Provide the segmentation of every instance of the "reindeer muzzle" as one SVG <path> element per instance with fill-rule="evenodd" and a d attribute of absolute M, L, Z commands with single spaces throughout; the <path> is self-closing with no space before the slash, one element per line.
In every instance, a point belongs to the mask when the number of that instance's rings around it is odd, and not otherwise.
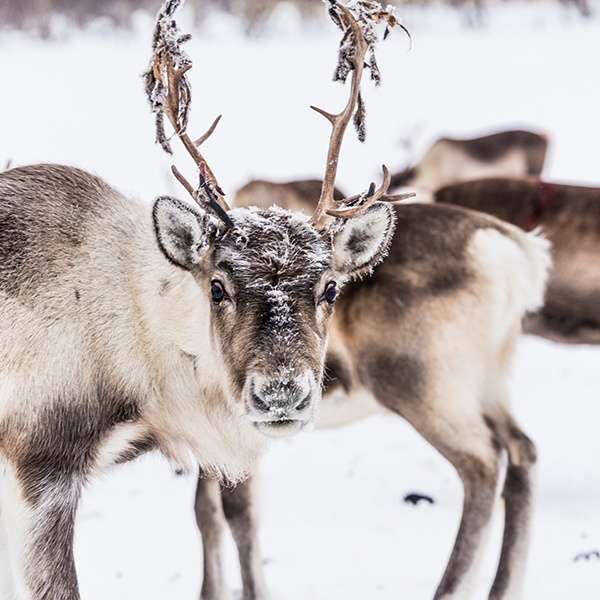
<path fill-rule="evenodd" d="M 246 384 L 248 415 L 258 430 L 265 435 L 272 437 L 285 437 L 293 435 L 303 430 L 312 430 L 316 412 L 316 404 L 319 398 L 318 387 L 314 377 L 308 370 L 300 376 L 293 378 L 278 379 L 274 381 L 270 381 L 259 375 L 250 375 Z"/>

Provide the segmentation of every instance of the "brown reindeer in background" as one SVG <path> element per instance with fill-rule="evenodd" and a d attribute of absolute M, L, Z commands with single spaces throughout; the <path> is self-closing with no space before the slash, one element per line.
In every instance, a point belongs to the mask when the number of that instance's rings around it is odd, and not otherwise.
<path fill-rule="evenodd" d="M 489 213 L 529 231 L 539 226 L 552 245 L 553 268 L 549 279 L 544 303 L 540 310 L 529 316 L 523 324 L 526 332 L 564 343 L 600 343 L 600 188 L 551 183 L 538 180 L 490 178 L 476 181 L 464 182 L 444 187 L 434 193 L 435 202 L 453 204 Z"/>
<path fill-rule="evenodd" d="M 323 181 L 318 179 L 292 181 L 284 183 L 275 183 L 263 180 L 252 180 L 237 191 L 234 201 L 235 207 L 247 207 L 256 205 L 256 199 L 260 198 L 260 205 L 266 207 L 275 205 L 291 211 L 306 211 L 308 206 L 313 206 L 314 201 L 320 197 Z M 334 200 L 342 200 L 345 196 L 338 188 L 334 188 Z"/>
<path fill-rule="evenodd" d="M 545 135 L 523 130 L 508 130 L 470 139 L 439 138 L 428 150 L 417 164 L 392 175 L 390 189 L 408 188 L 426 191 L 433 191 L 443 186 L 460 181 L 479 179 L 486 177 L 516 177 L 539 176 L 542 171 L 546 155 L 548 139 Z"/>
<path fill-rule="evenodd" d="M 430 200 L 432 192 L 442 186 L 457 182 L 485 177 L 514 177 L 539 176 L 543 168 L 548 143 L 546 135 L 520 130 L 509 130 L 471 139 L 460 139 L 442 138 L 436 141 L 417 165 L 391 175 L 390 190 L 404 189 L 417 191 L 417 200 Z M 322 181 L 314 179 L 278 183 L 262 180 L 251 181 L 238 190 L 235 200 L 235 206 L 249 206 L 256 202 L 255 198 L 261 198 L 261 206 L 277 205 L 290 210 L 306 210 L 314 205 L 315 200 L 319 195 Z M 336 199 L 343 199 L 343 193 L 336 189 Z"/>
<path fill-rule="evenodd" d="M 501 555 L 489 598 L 496 600 L 518 597 L 526 560 L 532 501 L 532 469 L 536 459 L 535 446 L 519 427 L 511 413 L 507 379 L 523 315 L 541 305 L 549 262 L 548 243 L 542 238 L 485 214 L 450 206 L 418 203 L 396 205 L 397 230 L 385 261 L 371 275 L 348 285 L 337 298 L 327 350 L 323 401 L 318 426 L 340 425 L 380 410 L 402 416 L 456 468 L 464 487 L 463 515 L 452 553 L 435 595 L 436 600 L 466 597 L 500 490 L 505 500 L 505 524 Z M 263 577 L 253 512 L 251 482 L 221 491 L 219 483 L 200 474 L 196 499 L 196 515 L 204 545 L 204 573 L 201 600 L 222 600 L 227 597 L 220 560 L 220 538 L 228 522 L 239 550 L 244 600 L 264 600 L 268 595 Z M 320 197 L 333 194 L 333 178 L 328 167 Z M 356 41 L 363 35 L 344 10 L 344 22 Z M 245 189 L 246 202 L 260 206 L 270 203 L 271 197 L 257 195 L 251 198 Z M 336 165 L 340 145 L 331 145 L 327 165 Z M 307 197 L 304 210 L 311 210 L 318 202 L 318 193 Z M 364 62 L 358 48 L 352 58 L 356 66 Z M 356 237 L 347 244 L 361 248 L 363 239 Z"/>

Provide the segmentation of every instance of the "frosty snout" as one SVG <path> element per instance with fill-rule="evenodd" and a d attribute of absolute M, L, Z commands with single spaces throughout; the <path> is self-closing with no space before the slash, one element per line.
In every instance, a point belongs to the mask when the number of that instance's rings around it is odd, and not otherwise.
<path fill-rule="evenodd" d="M 318 384 L 313 374 L 308 370 L 296 377 L 278 377 L 274 379 L 268 379 L 258 374 L 252 374 L 248 376 L 245 387 L 246 404 L 249 416 L 258 430 L 267 436 L 278 437 L 290 436 L 302 430 L 311 428 L 316 414 L 316 405 L 320 396 Z"/>

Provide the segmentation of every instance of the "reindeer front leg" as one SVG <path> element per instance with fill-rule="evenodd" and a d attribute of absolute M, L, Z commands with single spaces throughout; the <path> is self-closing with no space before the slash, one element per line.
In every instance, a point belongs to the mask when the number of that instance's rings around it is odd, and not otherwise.
<path fill-rule="evenodd" d="M 221 487 L 218 481 L 209 477 L 205 477 L 201 471 L 197 484 L 195 502 L 195 512 L 197 524 L 202 538 L 203 554 L 203 577 L 200 600 L 229 600 L 231 596 L 225 584 L 221 557 L 222 536 L 225 525 L 220 492 Z"/>
<path fill-rule="evenodd" d="M 243 600 L 267 600 L 268 596 L 263 574 L 253 507 L 253 483 L 251 479 L 232 488 L 223 488 L 215 479 L 205 478 L 201 475 L 198 481 L 195 504 L 195 513 L 203 544 L 203 579 L 200 600 L 225 600 L 231 597 L 225 583 L 221 560 L 221 541 L 226 519 L 237 547 L 240 563 L 243 587 Z"/>
<path fill-rule="evenodd" d="M 253 503 L 254 493 L 253 478 L 236 485 L 233 489 L 224 488 L 221 494 L 224 512 L 238 550 L 243 586 L 243 593 L 242 600 L 267 600 L 269 596 L 264 580 L 261 555 L 258 543 L 258 535 Z"/>
<path fill-rule="evenodd" d="M 4 462 L 0 478 L 1 510 L 0 514 L 2 541 L 9 564 L 10 580 L 2 583 L 10 590 L 9 598 L 19 600 L 80 600 L 74 562 L 73 545 L 75 515 L 83 479 L 50 467 L 43 460 L 37 464 L 23 465 Z"/>

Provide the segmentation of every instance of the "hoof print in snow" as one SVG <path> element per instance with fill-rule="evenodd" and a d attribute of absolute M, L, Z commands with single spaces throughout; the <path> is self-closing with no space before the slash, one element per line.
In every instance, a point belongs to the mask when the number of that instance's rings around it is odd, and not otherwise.
<path fill-rule="evenodd" d="M 425 501 L 430 504 L 434 504 L 434 499 L 429 496 L 416 493 L 412 493 L 406 495 L 403 499 L 405 503 L 409 503 L 416 506 L 420 501 Z"/>

